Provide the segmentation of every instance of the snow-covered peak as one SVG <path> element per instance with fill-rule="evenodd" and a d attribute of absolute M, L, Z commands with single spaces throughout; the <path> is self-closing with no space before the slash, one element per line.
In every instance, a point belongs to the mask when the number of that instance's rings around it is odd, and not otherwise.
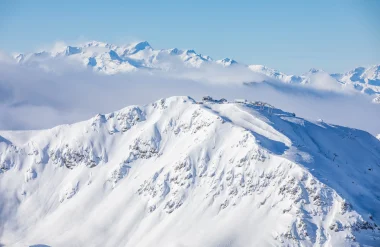
<path fill-rule="evenodd" d="M 302 84 L 307 85 L 313 85 L 313 81 L 317 82 L 319 85 L 326 84 L 327 88 L 331 86 L 337 89 L 340 87 L 343 91 L 345 87 L 350 89 L 352 88 L 362 92 L 366 94 L 373 95 L 380 95 L 380 81 L 379 77 L 380 66 L 376 65 L 365 68 L 366 67 L 358 67 L 348 72 L 343 74 L 337 73 L 329 74 L 321 69 L 317 69 L 313 68 L 308 71 L 300 76 L 294 75 L 288 75 L 277 70 L 269 68 L 265 66 L 261 65 L 249 65 L 248 68 L 253 71 L 264 74 L 268 76 L 279 80 L 286 83 Z"/>
<path fill-rule="evenodd" d="M 234 60 L 229 58 L 225 58 L 221 60 L 217 60 L 216 63 L 220 64 L 226 67 L 236 64 L 238 63 Z"/>
<path fill-rule="evenodd" d="M 267 67 L 263 65 L 249 65 L 248 68 L 253 71 L 255 72 L 264 74 L 272 78 L 274 78 L 282 82 L 288 83 L 292 83 L 299 84 L 303 82 L 305 78 L 301 77 L 302 76 L 288 75 L 286 74 L 274 69 Z"/>
<path fill-rule="evenodd" d="M 325 73 L 323 70 L 315 68 L 313 68 L 309 69 L 309 71 L 305 74 L 312 74 L 321 73 Z"/>
<path fill-rule="evenodd" d="M 374 65 L 366 68 L 364 67 L 358 67 L 342 75 L 341 81 L 345 82 L 355 82 L 371 84 L 376 84 L 377 81 L 380 81 L 380 65 Z"/>
<path fill-rule="evenodd" d="M 358 67 L 351 70 L 344 75 L 349 77 L 351 81 L 356 82 L 356 81 L 360 81 L 361 76 L 362 76 L 366 69 L 365 67 Z"/>
<path fill-rule="evenodd" d="M 178 49 L 179 48 L 174 48 L 172 49 L 168 49 L 169 54 L 172 55 L 178 55 L 182 53 L 183 53 L 183 51 Z"/>
<path fill-rule="evenodd" d="M 141 42 L 137 42 L 129 46 L 128 46 L 127 50 L 127 54 L 134 54 L 140 51 L 142 51 L 146 49 L 152 49 L 152 48 L 148 42 L 147 41 L 143 41 Z M 126 54 L 125 52 L 124 55 Z"/>
<path fill-rule="evenodd" d="M 320 69 L 314 68 L 310 68 L 308 72 L 309 73 L 316 73 L 320 72 Z"/>
<path fill-rule="evenodd" d="M 196 50 L 190 49 L 189 50 L 185 50 L 185 53 L 188 55 L 196 55 L 198 54 L 194 51 Z"/>
<path fill-rule="evenodd" d="M 378 82 L 380 81 L 380 65 L 375 65 L 371 66 L 364 71 L 363 76 L 365 78 L 367 78 L 367 81 Z"/>
<path fill-rule="evenodd" d="M 21 63 L 25 56 L 24 54 L 17 53 L 13 55 L 13 58 L 17 61 L 15 62 Z"/>
<path fill-rule="evenodd" d="M 336 79 L 343 84 L 353 86 L 357 90 L 365 93 L 371 95 L 380 95 L 380 65 L 375 65 L 367 67 L 358 67 L 343 74 L 336 76 Z"/>
<path fill-rule="evenodd" d="M 275 76 L 281 73 L 279 71 L 268 67 L 263 65 L 250 65 L 248 66 L 252 71 L 259 72 L 269 75 L 274 76 Z"/>
<path fill-rule="evenodd" d="M 95 41 L 90 41 L 83 44 L 84 47 L 98 47 L 107 48 L 113 46 L 113 45 L 103 42 Z"/>
<path fill-rule="evenodd" d="M 15 132 L 0 131 L 0 200 L 8 202 L 0 209 L 1 242 L 7 246 L 49 245 L 54 246 L 84 245 L 89 246 L 217 246 L 229 244 L 248 246 L 254 243 L 260 246 L 291 246 L 295 245 L 314 246 L 330 245 L 335 246 L 376 246 L 380 239 L 380 222 L 379 179 L 380 142 L 372 135 L 363 131 L 325 123 L 308 121 L 263 102 L 251 102 L 244 100 L 228 101 L 205 97 L 201 102 L 188 97 L 171 97 L 143 106 L 130 106 L 110 114 L 99 114 L 87 121 L 46 130 Z"/>

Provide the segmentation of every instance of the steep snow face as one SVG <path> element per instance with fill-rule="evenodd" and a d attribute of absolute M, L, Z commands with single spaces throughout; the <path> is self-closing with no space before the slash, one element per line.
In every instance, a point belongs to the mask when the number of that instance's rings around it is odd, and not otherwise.
<path fill-rule="evenodd" d="M 362 131 L 320 122 L 310 122 L 261 102 L 238 101 L 234 103 L 205 98 L 204 102 L 197 102 L 188 97 L 173 97 L 158 101 L 146 106 L 130 106 L 110 114 L 100 114 L 87 121 L 42 131 L 0 132 L 0 200 L 4 202 L 0 208 L 0 241 L 7 246 L 24 246 L 42 244 L 55 246 L 299 246 L 321 245 L 326 246 L 378 246 L 380 242 L 380 187 L 378 180 L 380 173 L 380 143 L 374 136 Z"/>

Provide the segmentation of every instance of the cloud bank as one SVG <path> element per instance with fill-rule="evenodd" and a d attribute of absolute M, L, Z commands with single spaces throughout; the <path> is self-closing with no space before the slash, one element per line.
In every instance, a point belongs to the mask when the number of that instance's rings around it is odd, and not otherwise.
<path fill-rule="evenodd" d="M 2 62 L 0 66 L 0 130 L 17 130 L 50 128 L 60 124 L 72 123 L 90 118 L 98 113 L 105 113 L 117 110 L 131 104 L 147 104 L 160 98 L 178 95 L 187 95 L 199 100 L 204 95 L 230 99 L 243 98 L 250 100 L 259 100 L 267 102 L 283 110 L 294 112 L 299 116 L 313 120 L 322 119 L 326 122 L 362 129 L 375 134 L 380 133 L 380 105 L 371 103 L 371 99 L 365 95 L 353 93 L 339 93 L 333 84 L 322 90 L 317 87 L 307 87 L 290 85 L 274 81 L 263 75 L 242 73 L 238 66 L 228 68 L 206 67 L 199 69 L 183 69 L 171 72 L 134 73 L 111 75 L 104 75 L 85 69 L 79 69 L 76 65 L 55 66 L 61 69 L 54 72 Z"/>

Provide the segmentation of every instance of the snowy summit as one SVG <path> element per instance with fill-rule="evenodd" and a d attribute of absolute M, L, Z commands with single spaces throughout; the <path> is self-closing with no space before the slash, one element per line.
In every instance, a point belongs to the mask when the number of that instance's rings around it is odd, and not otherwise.
<path fill-rule="evenodd" d="M 380 187 L 379 180 L 380 142 L 372 135 L 363 131 L 321 122 L 311 122 L 262 102 L 216 100 L 208 96 L 199 102 L 189 97 L 171 97 L 143 106 L 131 106 L 109 114 L 100 114 L 87 121 L 40 131 L 0 131 L 0 201 L 5 202 L 0 209 L 0 242 L 6 246 L 46 245 L 51 246 L 306 246 L 377 246 L 380 242 Z M 151 50 L 146 43 L 128 50 L 128 54 Z M 78 52 L 73 48 L 69 53 Z"/>

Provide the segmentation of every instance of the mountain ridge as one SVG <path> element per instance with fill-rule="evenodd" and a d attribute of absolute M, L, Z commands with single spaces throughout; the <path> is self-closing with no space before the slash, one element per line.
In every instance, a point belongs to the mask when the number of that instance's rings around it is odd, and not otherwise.
<path fill-rule="evenodd" d="M 71 61 L 75 61 L 80 63 L 84 66 L 106 74 L 112 74 L 134 72 L 140 70 L 151 70 L 176 71 L 178 67 L 183 68 L 201 68 L 206 65 L 210 65 L 220 66 L 225 69 L 236 67 L 244 68 L 248 74 L 251 71 L 268 76 L 273 79 L 284 83 L 310 85 L 315 81 L 320 80 L 335 84 L 335 87 L 340 87 L 359 92 L 375 96 L 380 94 L 380 64 L 364 67 L 358 67 L 344 73 L 328 73 L 322 70 L 316 69 L 311 69 L 302 75 L 290 75 L 262 65 L 246 65 L 229 58 L 215 60 L 209 56 L 198 53 L 193 50 L 182 50 L 177 48 L 167 49 L 154 49 L 147 41 L 137 42 L 131 44 L 118 46 L 113 44 L 96 41 L 91 41 L 76 46 L 64 45 L 57 46 L 50 50 L 44 50 L 36 53 L 22 54 L 14 54 L 13 58 L 20 64 L 38 66 L 40 63 L 43 68 L 49 68 L 48 62 L 50 59 L 63 58 L 67 58 Z"/>
<path fill-rule="evenodd" d="M 0 209 L 2 242 L 15 246 L 42 244 L 62 246 L 69 244 L 88 245 L 137 245 L 141 246 L 162 245 L 216 246 L 223 245 L 243 246 L 254 243 L 263 246 L 303 245 L 308 246 L 364 245 L 375 246 L 380 240 L 379 186 L 377 180 L 379 175 L 380 143 L 375 137 L 364 131 L 329 124 L 321 121 L 311 122 L 262 102 L 213 100 L 210 96 L 199 102 L 185 95 L 158 100 L 145 106 L 129 106 L 113 113 L 99 114 L 89 120 L 42 131 L 0 131 L 0 199 L 10 202 Z"/>

